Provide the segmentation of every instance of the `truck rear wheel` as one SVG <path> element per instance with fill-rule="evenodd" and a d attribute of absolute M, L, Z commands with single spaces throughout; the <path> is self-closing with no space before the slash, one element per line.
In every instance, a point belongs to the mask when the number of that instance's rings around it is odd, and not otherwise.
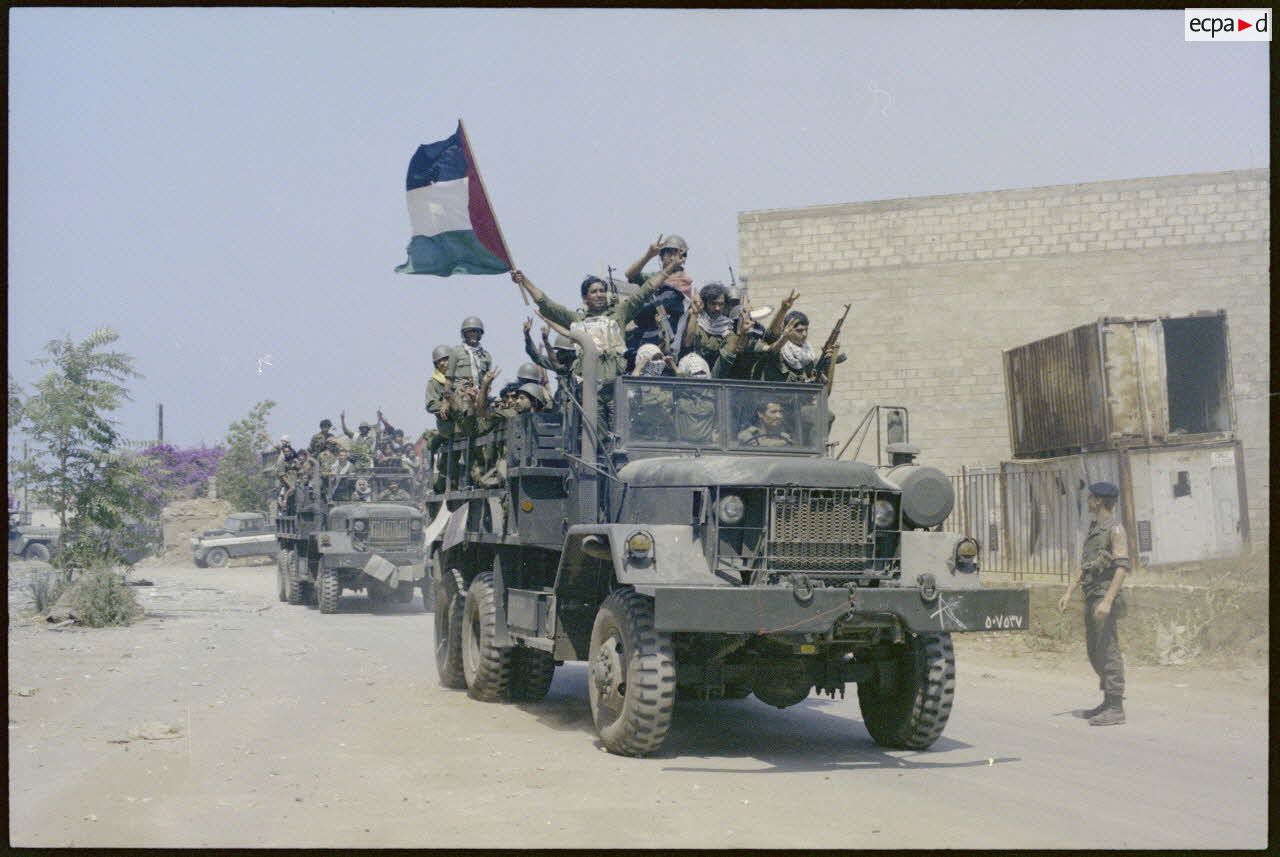
<path fill-rule="evenodd" d="M 453 689 L 466 689 L 461 656 L 461 632 L 463 621 L 464 595 L 460 592 L 452 592 L 437 578 L 434 605 L 433 638 L 438 677 L 442 687 Z"/>
<path fill-rule="evenodd" d="M 949 633 L 914 636 L 899 657 L 896 680 L 892 686 L 885 688 L 874 682 L 858 683 L 858 698 L 865 726 L 876 744 L 897 749 L 923 750 L 930 747 L 941 735 L 949 718 L 955 691 L 955 661 L 952 643 Z"/>
<path fill-rule="evenodd" d="M 495 646 L 496 620 L 496 604 L 493 587 L 493 572 L 485 572 L 476 576 L 469 588 L 465 603 L 461 635 L 462 664 L 469 695 L 478 700 L 489 702 L 503 701 L 508 698 L 511 670 L 512 652 Z"/>
<path fill-rule="evenodd" d="M 320 562 L 316 587 L 319 611 L 323 614 L 333 614 L 338 612 L 338 605 L 341 587 L 337 568 L 330 565 L 322 558 Z"/>
<path fill-rule="evenodd" d="M 640 756 L 658 749 L 664 741 L 672 720 L 676 687 L 674 651 L 670 635 L 654 630 L 653 602 L 629 589 L 619 589 L 610 594 L 600 606 L 592 629 L 588 668 L 588 693 L 593 720 L 606 750 L 621 755 Z"/>
<path fill-rule="evenodd" d="M 50 549 L 44 543 L 33 542 L 24 549 L 22 556 L 24 559 L 44 562 L 49 562 L 51 557 Z"/>
<path fill-rule="evenodd" d="M 537 702 L 542 700 L 549 691 L 554 676 L 555 662 L 552 653 L 530 648 L 516 648 L 512 652 L 510 695 L 511 700 L 517 702 Z"/>
<path fill-rule="evenodd" d="M 303 605 L 304 595 L 299 570 L 299 558 L 296 550 L 287 550 L 285 564 L 286 600 L 289 605 Z"/>
<path fill-rule="evenodd" d="M 403 581 L 398 584 L 392 596 L 395 603 L 402 604 L 408 603 L 412 601 L 414 593 L 414 584 L 410 581 Z"/>
<path fill-rule="evenodd" d="M 227 550 L 221 547 L 214 547 L 206 553 L 205 561 L 208 566 L 218 568 L 226 565 L 229 557 Z"/>

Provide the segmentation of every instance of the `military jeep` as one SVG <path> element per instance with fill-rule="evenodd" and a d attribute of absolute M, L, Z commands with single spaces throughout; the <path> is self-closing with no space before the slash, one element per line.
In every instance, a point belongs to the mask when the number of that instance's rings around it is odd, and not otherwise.
<path fill-rule="evenodd" d="M 60 528 L 32 524 L 30 511 L 11 514 L 7 536 L 9 555 L 19 557 L 23 559 L 50 562 L 59 549 L 61 532 Z"/>
<path fill-rule="evenodd" d="M 940 529 L 954 502 L 950 480 L 937 469 L 915 463 L 907 445 L 890 468 L 831 458 L 827 452 L 827 400 L 823 386 L 709 379 L 620 377 L 613 384 L 614 417 L 608 435 L 599 437 L 597 367 L 590 338 L 572 331 L 585 353 L 580 399 L 567 397 L 562 412 L 521 414 L 489 436 L 460 441 L 440 461 L 463 472 L 448 475 L 449 490 L 426 498 L 428 512 L 449 515 L 441 535 L 432 539 L 429 572 L 436 588 L 434 635 L 439 681 L 483 701 L 535 701 L 547 694 L 557 663 L 587 661 L 589 707 L 603 745 L 614 754 L 643 755 L 662 746 L 679 697 L 736 699 L 751 695 L 779 709 L 796 704 L 813 692 L 836 695 L 855 682 L 865 726 L 876 744 L 923 751 L 941 737 L 956 693 L 952 633 L 1027 627 L 1028 591 L 982 586 L 978 542 Z M 505 451 L 505 482 L 497 488 L 468 486 L 468 457 L 491 444 Z"/>
<path fill-rule="evenodd" d="M 291 604 L 316 603 L 321 613 L 337 613 L 340 594 L 345 590 L 364 591 L 375 610 L 391 602 L 407 603 L 413 600 L 414 590 L 425 583 L 423 515 L 413 497 L 414 483 L 411 474 L 397 468 L 363 470 L 340 476 L 322 476 L 318 462 L 313 462 L 311 472 L 300 478 L 286 506 L 276 515 L 276 538 L 280 549 L 277 562 L 278 598 Z M 424 604 L 431 603 L 424 593 Z"/>
<path fill-rule="evenodd" d="M 225 566 L 230 558 L 253 556 L 274 556 L 277 552 L 277 543 L 273 526 L 261 513 L 243 512 L 227 515 L 221 528 L 204 531 L 201 535 L 190 537 L 194 564 L 200 568 Z"/>

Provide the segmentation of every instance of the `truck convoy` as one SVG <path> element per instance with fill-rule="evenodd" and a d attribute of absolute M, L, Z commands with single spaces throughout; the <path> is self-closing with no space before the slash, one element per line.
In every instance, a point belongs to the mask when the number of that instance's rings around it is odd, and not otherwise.
<path fill-rule="evenodd" d="M 427 516 L 448 521 L 430 540 L 429 584 L 435 588 L 434 657 L 441 683 L 483 701 L 534 702 L 546 696 L 558 663 L 586 661 L 590 712 L 603 745 L 612 753 L 637 756 L 656 751 L 668 733 L 678 695 L 705 699 L 755 697 L 780 709 L 801 702 L 812 692 L 835 695 L 854 682 L 866 728 L 881 746 L 921 750 L 935 743 L 946 726 L 956 689 L 952 633 L 1026 629 L 1029 610 L 1027 590 L 982 585 L 978 542 L 940 529 L 955 500 L 949 479 L 937 469 L 915 463 L 916 449 L 905 442 L 891 446 L 894 462 L 886 468 L 831 458 L 826 442 L 828 415 L 824 386 L 680 377 L 621 377 L 611 381 L 612 419 L 603 419 L 596 350 L 588 334 L 570 331 L 583 351 L 581 387 L 558 410 L 517 414 L 487 436 L 454 440 L 444 451 L 446 489 L 425 495 Z M 284 562 L 317 563 L 319 580 L 355 531 L 329 523 L 327 547 L 314 536 Z M 471 484 L 472 458 L 500 462 L 497 486 Z"/>

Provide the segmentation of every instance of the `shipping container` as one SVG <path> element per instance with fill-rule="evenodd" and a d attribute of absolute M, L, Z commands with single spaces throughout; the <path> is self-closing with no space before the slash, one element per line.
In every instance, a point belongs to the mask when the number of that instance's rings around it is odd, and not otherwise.
<path fill-rule="evenodd" d="M 1011 447 L 1015 458 L 1051 457 L 1099 450 L 1158 446 L 1234 439 L 1235 422 L 1226 312 L 1221 310 L 1188 315 L 1139 318 L 1104 317 L 1095 322 L 1002 352 Z"/>
<path fill-rule="evenodd" d="M 1075 565 L 1088 526 L 1087 485 L 1108 480 L 1122 489 L 1117 511 L 1129 535 L 1131 555 L 1147 566 L 1239 556 L 1249 537 L 1242 445 L 1237 440 L 1188 444 L 1106 450 L 1053 458 L 1015 460 L 1002 463 L 1003 510 L 1024 509 L 1025 523 L 1012 521 L 1007 510 L 1004 517 L 1006 551 L 1013 562 L 1034 565 L 1048 557 L 1068 556 Z"/>

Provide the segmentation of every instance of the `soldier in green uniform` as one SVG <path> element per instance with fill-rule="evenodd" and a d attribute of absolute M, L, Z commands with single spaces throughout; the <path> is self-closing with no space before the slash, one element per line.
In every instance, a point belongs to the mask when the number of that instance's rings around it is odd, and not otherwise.
<path fill-rule="evenodd" d="M 412 495 L 406 490 L 404 480 L 396 480 L 389 485 L 382 493 L 378 500 L 382 502 L 413 503 Z"/>
<path fill-rule="evenodd" d="M 684 332 L 681 354 L 695 353 L 700 356 L 709 367 L 715 365 L 722 351 L 735 331 L 735 320 L 727 313 L 727 290 L 721 282 L 711 282 L 702 287 L 697 298 L 693 300 L 684 320 Z"/>
<path fill-rule="evenodd" d="M 312 456 L 319 456 L 325 449 L 329 441 L 332 437 L 331 431 L 333 423 L 328 419 L 324 419 L 319 424 L 319 431 L 312 436 L 308 445 L 308 450 Z"/>
<path fill-rule="evenodd" d="M 440 446 L 455 436 L 455 423 L 451 409 L 450 382 L 446 373 L 452 350 L 448 345 L 438 345 L 432 351 L 433 372 L 427 383 L 425 397 L 425 408 L 436 418 L 436 429 L 427 435 L 426 461 L 435 473 L 435 488 L 437 492 L 444 490 L 444 479 L 445 461 L 436 459 Z"/>
<path fill-rule="evenodd" d="M 362 421 L 358 424 L 357 433 L 352 433 L 345 423 L 345 411 L 341 411 L 340 416 L 340 425 L 344 436 L 350 440 L 349 447 L 353 466 L 358 469 L 368 468 L 372 466 L 376 438 L 372 433 L 372 427 L 368 422 Z"/>
<path fill-rule="evenodd" d="M 1089 485 L 1088 509 L 1093 517 L 1082 550 L 1081 572 L 1071 580 L 1059 603 L 1059 610 L 1064 612 L 1077 585 L 1083 589 L 1086 639 L 1089 660 L 1099 679 L 1104 698 L 1100 705 L 1084 713 L 1092 726 L 1122 725 L 1126 721 L 1122 703 L 1125 687 L 1123 659 L 1118 640 L 1117 621 L 1125 612 L 1122 586 L 1130 567 L 1127 537 L 1123 525 L 1115 519 L 1114 511 L 1119 493 L 1118 486 L 1108 482 L 1097 482 Z"/>
<path fill-rule="evenodd" d="M 714 390 L 702 385 L 677 388 L 674 392 L 674 422 L 677 441 L 701 444 L 718 442 L 719 419 L 716 404 L 717 397 Z M 682 358 L 677 367 L 677 373 L 682 376 L 705 379 L 711 376 L 707 363 L 699 354 L 689 353 Z"/>
<path fill-rule="evenodd" d="M 738 444 L 746 446 L 783 447 L 794 445 L 790 435 L 782 429 L 785 418 L 784 406 L 778 401 L 765 401 L 760 403 L 755 415 L 755 423 L 739 432 L 737 436 Z"/>
<path fill-rule="evenodd" d="M 480 343 L 484 333 L 484 326 L 480 317 L 470 316 L 463 320 L 461 326 L 462 344 L 453 348 L 446 366 L 445 375 L 453 388 L 468 382 L 478 387 L 484 376 L 492 366 L 492 358 Z"/>

